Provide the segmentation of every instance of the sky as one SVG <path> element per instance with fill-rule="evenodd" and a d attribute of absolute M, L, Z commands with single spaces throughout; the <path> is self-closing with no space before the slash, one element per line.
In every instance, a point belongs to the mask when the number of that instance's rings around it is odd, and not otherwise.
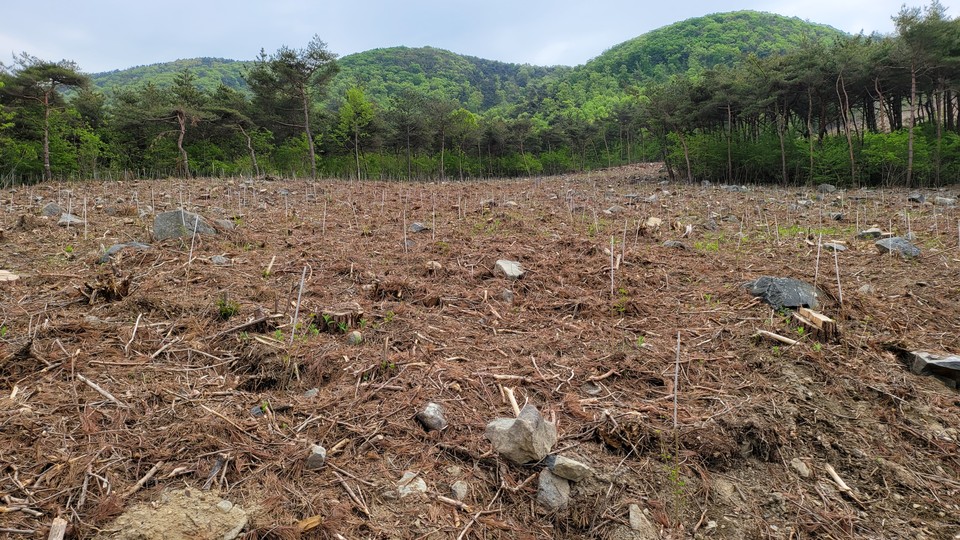
<path fill-rule="evenodd" d="M 892 16 L 898 13 L 905 0 L 810 0 L 745 1 L 535 0 L 368 0 L 355 2 L 307 0 L 45 0 L 39 4 L 25 1 L 4 2 L 0 27 L 0 62 L 9 64 L 13 55 L 23 51 L 47 61 L 72 60 L 88 73 L 93 73 L 194 57 L 216 57 L 252 61 L 263 48 L 270 54 L 281 46 L 303 47 L 317 34 L 328 44 L 329 50 L 341 56 L 376 48 L 399 46 L 429 46 L 487 59 L 538 65 L 579 65 L 617 44 L 674 22 L 711 13 L 748 9 L 775 13 L 829 25 L 850 33 L 893 33 Z M 952 18 L 958 16 L 957 0 L 940 0 Z M 906 5 L 925 6 L 927 0 Z"/>

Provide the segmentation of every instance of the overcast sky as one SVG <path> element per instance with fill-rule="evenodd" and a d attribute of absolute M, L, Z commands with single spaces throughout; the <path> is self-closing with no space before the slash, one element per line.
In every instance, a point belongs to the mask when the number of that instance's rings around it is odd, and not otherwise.
<path fill-rule="evenodd" d="M 282 45 L 304 47 L 315 33 L 327 42 L 330 50 L 342 56 L 375 48 L 397 46 L 431 46 L 481 58 L 540 65 L 577 65 L 626 40 L 674 22 L 711 13 L 748 9 L 782 14 L 829 25 L 851 33 L 894 32 L 890 17 L 898 12 L 904 0 L 841 0 L 715 1 L 683 0 L 665 1 L 615 0 L 368 0 L 364 1 L 272 0 L 46 0 L 42 2 L 6 1 L 0 11 L 0 62 L 9 63 L 12 53 L 26 52 L 46 60 L 73 59 L 85 72 L 97 72 L 194 57 L 218 57 L 251 61 L 263 47 L 269 54 Z M 942 0 L 951 17 L 957 17 L 956 0 Z M 926 6 L 927 1 L 906 4 Z"/>

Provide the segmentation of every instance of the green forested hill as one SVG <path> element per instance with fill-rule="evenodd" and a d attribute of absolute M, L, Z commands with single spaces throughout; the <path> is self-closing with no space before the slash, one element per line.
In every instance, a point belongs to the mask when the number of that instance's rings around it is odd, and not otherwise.
<path fill-rule="evenodd" d="M 332 83 L 329 96 L 343 95 L 348 87 L 360 84 L 371 99 L 383 105 L 402 88 L 412 88 L 429 95 L 438 95 L 458 101 L 471 111 L 483 111 L 501 103 L 517 101 L 531 81 L 568 72 L 570 68 L 533 66 L 508 63 L 461 55 L 445 50 L 429 47 L 416 48 L 394 47 L 367 51 L 343 57 L 339 62 L 341 71 Z"/>
<path fill-rule="evenodd" d="M 806 41 L 831 40 L 844 34 L 833 28 L 779 15 L 749 11 L 737 11 L 689 19 L 645 34 L 615 46 L 584 65 L 574 68 L 560 66 L 546 67 L 507 63 L 463 55 L 431 47 L 412 48 L 404 47 L 381 48 L 344 56 L 339 61 L 341 70 L 328 89 L 327 97 L 335 101 L 351 86 L 360 84 L 370 99 L 383 105 L 403 87 L 412 88 L 424 94 L 437 95 L 459 101 L 469 110 L 481 112 L 494 107 L 538 103 L 546 96 L 561 93 L 560 100 L 582 105 L 602 93 L 604 99 L 624 85 L 662 79 L 673 73 L 703 70 L 721 64 L 732 64 L 751 53 L 763 57 L 788 51 Z M 198 58 L 181 60 L 92 75 L 94 86 L 108 94 L 115 90 L 136 87 L 150 81 L 161 87 L 169 86 L 179 70 L 190 69 L 200 87 L 211 92 L 221 83 L 238 90 L 246 90 L 243 74 L 252 62 L 213 58 Z"/>
<path fill-rule="evenodd" d="M 251 62 L 205 57 L 206 58 L 183 59 L 162 63 L 135 67 L 94 74 L 91 76 L 93 84 L 99 90 L 109 94 L 116 90 L 133 89 L 149 81 L 160 87 L 170 87 L 178 72 L 188 68 L 196 78 L 198 86 L 212 92 L 222 83 L 234 89 L 244 89 L 246 84 L 243 78 L 245 69 Z"/>
<path fill-rule="evenodd" d="M 611 73 L 636 82 L 652 79 L 661 80 L 672 74 L 691 71 L 697 72 L 717 66 L 735 64 L 748 54 L 754 54 L 761 58 L 784 53 L 810 42 L 830 42 L 846 34 L 829 26 L 812 23 L 796 18 L 755 11 L 736 11 L 688 19 L 650 32 L 614 46 L 585 65 L 584 70 Z"/>

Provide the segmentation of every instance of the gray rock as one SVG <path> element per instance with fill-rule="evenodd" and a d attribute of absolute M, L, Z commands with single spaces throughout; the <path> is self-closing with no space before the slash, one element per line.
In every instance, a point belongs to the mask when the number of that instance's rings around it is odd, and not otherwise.
<path fill-rule="evenodd" d="M 918 257 L 921 253 L 920 249 L 915 246 L 906 239 L 901 237 L 893 237 L 880 240 L 875 243 L 880 253 L 892 253 L 907 258 L 911 258 Z"/>
<path fill-rule="evenodd" d="M 527 404 L 516 418 L 502 418 L 491 421 L 486 428 L 485 435 L 491 442 L 495 450 L 509 460 L 517 464 L 540 461 L 548 454 L 557 440 L 557 430 L 555 424 L 547 421 L 543 418 L 535 406 Z"/>
<path fill-rule="evenodd" d="M 729 192 L 745 192 L 749 190 L 746 186 L 736 185 L 722 185 L 721 188 L 722 189 Z"/>
<path fill-rule="evenodd" d="M 838 190 L 833 184 L 824 183 L 819 185 L 817 189 L 818 193 L 832 193 Z"/>
<path fill-rule="evenodd" d="M 646 203 L 654 203 L 658 202 L 659 198 L 656 194 L 654 194 L 644 199 L 645 204 Z"/>
<path fill-rule="evenodd" d="M 625 209 L 623 206 L 615 205 L 610 207 L 603 211 L 604 214 L 609 215 L 616 215 L 621 213 L 625 211 Z"/>
<path fill-rule="evenodd" d="M 448 423 L 444 416 L 444 410 L 442 406 L 436 403 L 430 402 L 421 411 L 417 413 L 415 417 L 422 425 L 426 431 L 442 430 L 447 427 Z"/>
<path fill-rule="evenodd" d="M 509 279 L 518 279 L 524 275 L 525 271 L 519 262 L 500 259 L 495 262 L 495 270 Z"/>
<path fill-rule="evenodd" d="M 790 462 L 791 467 L 803 478 L 811 478 L 812 472 L 805 462 L 799 458 L 795 456 Z"/>
<path fill-rule="evenodd" d="M 873 227 L 862 231 L 857 234 L 857 239 L 873 239 L 880 238 L 884 234 L 882 230 L 875 227 Z"/>
<path fill-rule="evenodd" d="M 171 238 L 188 237 L 192 236 L 196 228 L 196 234 L 215 235 L 216 231 L 199 215 L 180 209 L 158 214 L 154 220 L 154 238 L 159 241 Z"/>
<path fill-rule="evenodd" d="M 427 490 L 427 486 L 424 480 L 416 473 L 411 471 L 407 471 L 403 475 L 397 485 L 397 491 L 400 499 L 413 495 L 419 495 L 424 494 Z"/>
<path fill-rule="evenodd" d="M 319 393 L 319 389 L 317 388 L 313 388 L 309 389 L 303 393 L 303 397 L 307 398 L 311 398 L 316 397 Z"/>
<path fill-rule="evenodd" d="M 908 197 L 908 202 L 923 204 L 926 200 L 924 194 L 917 192 L 913 192 Z"/>
<path fill-rule="evenodd" d="M 210 262 L 215 265 L 221 266 L 225 266 L 230 265 L 232 261 L 228 258 L 221 255 L 217 255 L 210 258 Z"/>
<path fill-rule="evenodd" d="M 462 501 L 466 498 L 469 492 L 469 484 L 462 480 L 458 480 L 450 486 L 452 495 L 455 500 Z"/>
<path fill-rule="evenodd" d="M 125 249 L 130 249 L 143 250 L 150 249 L 151 245 L 138 242 L 128 242 L 126 243 L 114 244 L 98 259 L 98 263 L 103 264 L 112 259 L 115 254 Z"/>
<path fill-rule="evenodd" d="M 702 224 L 702 228 L 706 230 L 712 231 L 716 231 L 719 227 L 719 226 L 715 219 L 709 218 Z"/>
<path fill-rule="evenodd" d="M 233 220 L 225 219 L 218 219 L 213 223 L 218 227 L 224 230 L 230 231 L 235 229 L 236 225 Z"/>
<path fill-rule="evenodd" d="M 914 351 L 910 353 L 911 364 L 910 367 L 911 372 L 918 375 L 933 375 L 948 383 L 951 387 L 956 388 L 960 385 L 960 356 L 952 355 L 944 356 L 922 351 Z"/>
<path fill-rule="evenodd" d="M 63 226 L 74 226 L 83 225 L 83 220 L 77 216 L 67 213 L 63 213 L 58 221 L 58 225 Z"/>
<path fill-rule="evenodd" d="M 509 289 L 504 289 L 501 293 L 501 298 L 504 302 L 509 304 L 513 304 L 515 297 L 515 295 L 513 291 Z"/>
<path fill-rule="evenodd" d="M 55 202 L 50 202 L 43 207 L 40 212 L 41 215 L 47 217 L 54 217 L 63 214 L 64 210 Z"/>
<path fill-rule="evenodd" d="M 957 202 L 957 198 L 952 198 L 937 196 L 934 201 L 936 205 L 949 206 L 954 206 Z"/>
<path fill-rule="evenodd" d="M 419 233 L 431 230 L 430 228 L 419 222 L 413 222 L 408 228 L 410 232 L 415 233 Z"/>
<path fill-rule="evenodd" d="M 810 284 L 791 278 L 763 276 L 755 280 L 746 283 L 742 286 L 753 295 L 761 298 L 776 309 L 806 307 L 812 309 L 817 309 L 819 305 L 818 300 L 818 291 Z"/>
<path fill-rule="evenodd" d="M 346 337 L 346 341 L 351 345 L 358 345 L 362 343 L 363 339 L 362 333 L 356 330 L 355 330 L 348 333 Z"/>
<path fill-rule="evenodd" d="M 680 241 L 672 240 L 668 240 L 663 243 L 663 247 L 678 249 L 687 250 L 691 249 L 687 245 Z"/>
<path fill-rule="evenodd" d="M 802 207 L 809 207 L 815 204 L 813 200 L 807 199 L 802 199 L 797 201 L 797 204 Z"/>
<path fill-rule="evenodd" d="M 701 186 L 704 187 L 708 187 L 712 186 L 712 183 L 708 180 L 702 180 L 701 182 Z"/>
<path fill-rule="evenodd" d="M 875 289 L 872 285 L 866 284 L 864 285 L 863 285 L 858 289 L 858 293 L 866 295 L 871 295 L 875 294 L 876 290 Z"/>
<path fill-rule="evenodd" d="M 578 482 L 590 477 L 594 474 L 593 469 L 589 466 L 576 460 L 559 455 L 547 457 L 546 463 L 551 472 L 560 477 L 574 482 Z"/>
<path fill-rule="evenodd" d="M 540 473 L 539 478 L 537 497 L 537 501 L 547 508 L 553 511 L 560 510 L 566 508 L 570 501 L 570 486 L 569 481 L 556 475 L 545 469 Z"/>
<path fill-rule="evenodd" d="M 656 527 L 644 513 L 636 503 L 629 506 L 629 518 L 630 528 L 639 534 L 639 538 L 652 540 L 660 538 L 659 532 Z"/>
<path fill-rule="evenodd" d="M 842 252 L 847 250 L 847 247 L 839 243 L 830 242 L 822 244 L 822 247 L 827 250 L 832 251 Z"/>
<path fill-rule="evenodd" d="M 306 459 L 305 468 L 309 470 L 315 470 L 323 467 L 325 463 L 327 451 L 323 446 L 314 443 L 310 448 L 309 454 Z"/>

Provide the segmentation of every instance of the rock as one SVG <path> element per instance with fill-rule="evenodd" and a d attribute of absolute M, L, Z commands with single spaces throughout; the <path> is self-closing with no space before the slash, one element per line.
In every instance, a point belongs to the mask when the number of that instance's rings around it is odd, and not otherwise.
<path fill-rule="evenodd" d="M 747 192 L 747 186 L 735 185 L 722 185 L 721 187 L 724 191 L 733 192 Z"/>
<path fill-rule="evenodd" d="M 570 501 L 570 486 L 569 481 L 556 475 L 545 469 L 540 472 L 537 496 L 537 501 L 552 511 L 560 510 L 566 508 Z"/>
<path fill-rule="evenodd" d="M 557 440 L 557 430 L 555 424 L 547 421 L 543 418 L 535 406 L 527 404 L 516 418 L 502 418 L 491 421 L 486 428 L 485 435 L 491 442 L 495 450 L 509 460 L 517 464 L 540 461 L 548 454 Z"/>
<path fill-rule="evenodd" d="M 880 253 L 892 253 L 907 258 L 913 258 L 919 256 L 921 252 L 920 249 L 915 246 L 906 239 L 901 237 L 893 237 L 880 240 L 875 243 Z"/>
<path fill-rule="evenodd" d="M 500 259 L 495 262 L 495 270 L 502 274 L 509 279 L 518 279 L 523 276 L 525 272 L 519 262 Z"/>
<path fill-rule="evenodd" d="M 720 227 L 714 218 L 709 218 L 701 225 L 703 229 L 711 231 L 715 231 Z"/>
<path fill-rule="evenodd" d="M 650 539 L 656 539 L 660 538 L 659 532 L 656 527 L 644 513 L 636 503 L 629 506 L 629 523 L 632 530 L 640 534 L 639 538 Z"/>
<path fill-rule="evenodd" d="M 467 497 L 469 490 L 469 484 L 462 480 L 458 480 L 450 486 L 451 493 L 454 499 L 458 501 L 463 501 Z"/>
<path fill-rule="evenodd" d="M 427 486 L 424 480 L 417 475 L 419 474 L 408 470 L 403 475 L 397 485 L 397 491 L 400 499 L 413 495 L 419 495 L 424 494 L 427 490 Z"/>
<path fill-rule="evenodd" d="M 844 214 L 839 212 L 833 212 L 835 213 L 830 213 L 830 218 L 835 221 L 843 221 L 844 219 Z"/>
<path fill-rule="evenodd" d="M 106 251 L 98 260 L 98 264 L 104 264 L 113 258 L 113 255 L 126 249 L 145 250 L 150 249 L 151 245 L 138 242 L 126 242 L 128 243 L 115 244 L 110 247 Z"/>
<path fill-rule="evenodd" d="M 409 226 L 408 230 L 413 233 L 419 233 L 431 230 L 430 228 L 419 222 L 414 222 Z"/>
<path fill-rule="evenodd" d="M 504 203 L 504 207 L 516 208 L 520 206 L 519 205 L 516 201 L 510 200 L 509 200 Z"/>
<path fill-rule="evenodd" d="M 802 200 L 798 200 L 796 204 L 802 207 L 809 207 L 815 204 L 813 200 L 807 199 L 800 199 Z"/>
<path fill-rule="evenodd" d="M 551 472 L 560 477 L 574 482 L 578 482 L 590 477 L 594 474 L 593 469 L 589 466 L 576 460 L 559 455 L 547 457 L 546 463 Z"/>
<path fill-rule="evenodd" d="M 348 344 L 353 345 L 358 345 L 362 343 L 363 339 L 361 332 L 356 330 L 353 330 L 346 335 L 346 340 Z"/>
<path fill-rule="evenodd" d="M 225 266 L 230 265 L 232 261 L 228 258 L 221 255 L 217 255 L 210 258 L 210 262 L 215 265 L 220 266 Z"/>
<path fill-rule="evenodd" d="M 54 217 L 65 213 L 63 209 L 58 204 L 54 202 L 50 202 L 43 207 L 40 212 L 40 216 L 50 217 Z"/>
<path fill-rule="evenodd" d="M 236 225 L 233 220 L 225 219 L 218 219 L 214 221 L 216 226 L 224 230 L 230 231 L 235 229 Z"/>
<path fill-rule="evenodd" d="M 422 425 L 426 431 L 443 430 L 448 424 L 444 416 L 444 410 L 442 406 L 436 403 L 430 402 L 421 411 L 417 413 L 415 417 Z"/>
<path fill-rule="evenodd" d="M 306 458 L 305 467 L 308 470 L 315 470 L 323 467 L 326 459 L 327 451 L 323 446 L 316 444 L 311 445 L 308 457 Z"/>
<path fill-rule="evenodd" d="M 913 192 L 908 197 L 908 202 L 923 204 L 926 200 L 924 194 L 917 192 Z"/>
<path fill-rule="evenodd" d="M 960 356 L 952 355 L 944 356 L 922 351 L 914 351 L 910 353 L 911 362 L 910 367 L 911 372 L 918 375 L 932 375 L 938 377 L 952 387 L 957 388 L 960 384 Z"/>
<path fill-rule="evenodd" d="M 682 242 L 674 240 L 668 240 L 663 243 L 664 247 L 677 249 L 688 250 L 691 248 Z"/>
<path fill-rule="evenodd" d="M 655 194 L 645 198 L 644 201 L 646 203 L 657 203 L 659 199 L 657 195 Z"/>
<path fill-rule="evenodd" d="M 708 187 L 712 186 L 712 183 L 708 180 L 702 180 L 701 182 L 701 186 L 704 187 Z"/>
<path fill-rule="evenodd" d="M 159 241 L 171 238 L 188 237 L 192 236 L 195 229 L 197 234 L 215 235 L 216 231 L 199 215 L 179 209 L 173 211 L 165 212 L 158 214 L 154 220 L 154 238 Z"/>
<path fill-rule="evenodd" d="M 748 282 L 743 285 L 752 295 L 761 297 L 767 303 L 776 309 L 806 307 L 814 310 L 818 308 L 818 291 L 810 284 L 791 278 L 763 276 L 755 280 Z"/>
<path fill-rule="evenodd" d="M 858 289 L 858 293 L 865 295 L 872 295 L 876 293 L 875 289 L 872 285 L 866 284 L 864 285 L 863 285 Z"/>
<path fill-rule="evenodd" d="M 917 241 L 917 236 L 914 232 L 910 231 L 903 237 L 908 241 L 913 242 Z"/>
<path fill-rule="evenodd" d="M 803 478 L 811 478 L 812 472 L 805 462 L 799 458 L 795 456 L 790 462 L 790 466 Z"/>
<path fill-rule="evenodd" d="M 504 289 L 501 293 L 500 297 L 503 302 L 510 304 L 514 303 L 515 295 L 513 291 L 509 289 Z"/>
<path fill-rule="evenodd" d="M 319 389 L 317 388 L 311 388 L 304 392 L 303 395 L 304 398 L 312 398 L 316 397 L 319 393 Z"/>
<path fill-rule="evenodd" d="M 827 250 L 832 251 L 842 252 L 847 250 L 847 247 L 842 244 L 833 242 L 823 243 L 822 247 Z"/>
<path fill-rule="evenodd" d="M 609 215 L 615 215 L 620 214 L 625 211 L 624 206 L 614 205 L 603 211 L 604 214 Z"/>
<path fill-rule="evenodd" d="M 954 206 L 957 202 L 957 198 L 952 198 L 937 196 L 934 201 L 936 205 L 947 206 Z"/>
<path fill-rule="evenodd" d="M 58 225 L 63 226 L 76 226 L 83 225 L 83 220 L 76 216 L 68 213 L 63 213 L 58 221 Z"/>
<path fill-rule="evenodd" d="M 874 239 L 879 238 L 884 235 L 883 231 L 881 229 L 874 227 L 867 229 L 862 231 L 857 234 L 857 239 Z"/>
<path fill-rule="evenodd" d="M 428 273 L 437 273 L 442 272 L 443 268 L 442 264 L 436 261 L 431 260 L 425 263 L 425 268 Z"/>
<path fill-rule="evenodd" d="M 661 218 L 653 217 L 649 217 L 644 223 L 644 228 L 650 230 L 654 230 L 659 229 L 663 225 L 663 221 Z"/>
<path fill-rule="evenodd" d="M 822 194 L 837 192 L 837 188 L 831 184 L 825 183 L 818 186 L 817 191 Z"/>
<path fill-rule="evenodd" d="M 248 522 L 249 517 L 241 507 L 210 492 L 196 489 L 186 489 L 164 492 L 157 501 L 138 504 L 102 528 L 102 532 L 93 538 L 96 540 L 232 540 L 239 537 Z"/>

